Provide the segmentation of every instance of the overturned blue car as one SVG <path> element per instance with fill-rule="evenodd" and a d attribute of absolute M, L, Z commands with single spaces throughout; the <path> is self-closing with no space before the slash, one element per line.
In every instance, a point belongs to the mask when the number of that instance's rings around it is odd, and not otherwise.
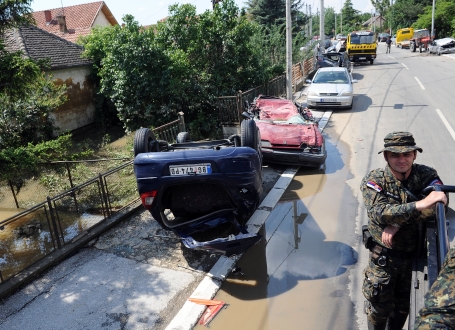
<path fill-rule="evenodd" d="M 241 135 L 233 135 L 227 139 L 192 142 L 188 132 L 181 132 L 177 137 L 177 143 L 170 144 L 165 141 L 156 140 L 151 130 L 143 127 L 137 131 L 134 140 L 134 150 L 135 154 L 134 169 L 139 192 L 143 206 L 147 209 L 162 228 L 173 231 L 181 237 L 183 243 L 187 248 L 207 251 L 228 256 L 241 253 L 259 241 L 261 235 L 249 234 L 244 226 L 246 222 L 258 206 L 262 187 L 262 161 L 259 132 L 253 120 L 244 120 L 241 125 Z"/>

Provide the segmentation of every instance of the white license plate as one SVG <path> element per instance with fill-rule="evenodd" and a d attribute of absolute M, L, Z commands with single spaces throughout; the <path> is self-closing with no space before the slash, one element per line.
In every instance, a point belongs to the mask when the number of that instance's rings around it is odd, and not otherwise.
<path fill-rule="evenodd" d="M 359 60 L 366 60 L 366 57 L 359 57 Z"/>
<path fill-rule="evenodd" d="M 330 98 L 326 98 L 322 99 L 321 97 L 320 102 L 336 102 L 336 99 Z"/>
<path fill-rule="evenodd" d="M 196 164 L 192 165 L 170 165 L 169 168 L 171 177 L 172 176 L 193 175 L 205 175 L 210 174 L 212 173 L 211 164 Z"/>

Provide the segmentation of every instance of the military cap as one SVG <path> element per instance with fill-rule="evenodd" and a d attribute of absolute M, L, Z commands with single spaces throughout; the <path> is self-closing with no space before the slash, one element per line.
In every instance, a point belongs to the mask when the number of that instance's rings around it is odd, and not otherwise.
<path fill-rule="evenodd" d="M 416 146 L 416 144 L 412 134 L 408 132 L 393 132 L 386 135 L 384 139 L 384 148 L 379 153 L 386 151 L 390 151 L 396 153 L 403 153 L 412 151 L 417 150 L 420 152 L 424 151 L 420 147 Z"/>

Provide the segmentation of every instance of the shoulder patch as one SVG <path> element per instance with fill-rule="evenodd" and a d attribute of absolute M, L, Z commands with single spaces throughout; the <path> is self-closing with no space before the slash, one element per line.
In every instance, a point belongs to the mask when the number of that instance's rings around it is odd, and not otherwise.
<path fill-rule="evenodd" d="M 436 185 L 443 185 L 442 181 L 438 178 L 434 180 L 429 184 L 429 186 Z"/>
<path fill-rule="evenodd" d="M 368 181 L 366 185 L 370 188 L 378 192 L 381 192 L 382 191 L 382 187 L 381 187 L 376 183 L 372 181 Z"/>

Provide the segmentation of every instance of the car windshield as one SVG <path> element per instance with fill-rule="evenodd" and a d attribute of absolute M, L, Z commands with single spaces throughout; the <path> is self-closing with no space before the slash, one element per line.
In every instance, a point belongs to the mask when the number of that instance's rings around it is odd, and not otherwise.
<path fill-rule="evenodd" d="M 323 83 L 338 84 L 336 83 L 344 84 L 348 84 L 349 80 L 345 72 L 339 71 L 322 71 L 317 73 L 313 80 L 313 83 Z"/>
<path fill-rule="evenodd" d="M 352 35 L 350 41 L 351 44 L 367 44 L 374 43 L 374 36 L 372 35 Z"/>

